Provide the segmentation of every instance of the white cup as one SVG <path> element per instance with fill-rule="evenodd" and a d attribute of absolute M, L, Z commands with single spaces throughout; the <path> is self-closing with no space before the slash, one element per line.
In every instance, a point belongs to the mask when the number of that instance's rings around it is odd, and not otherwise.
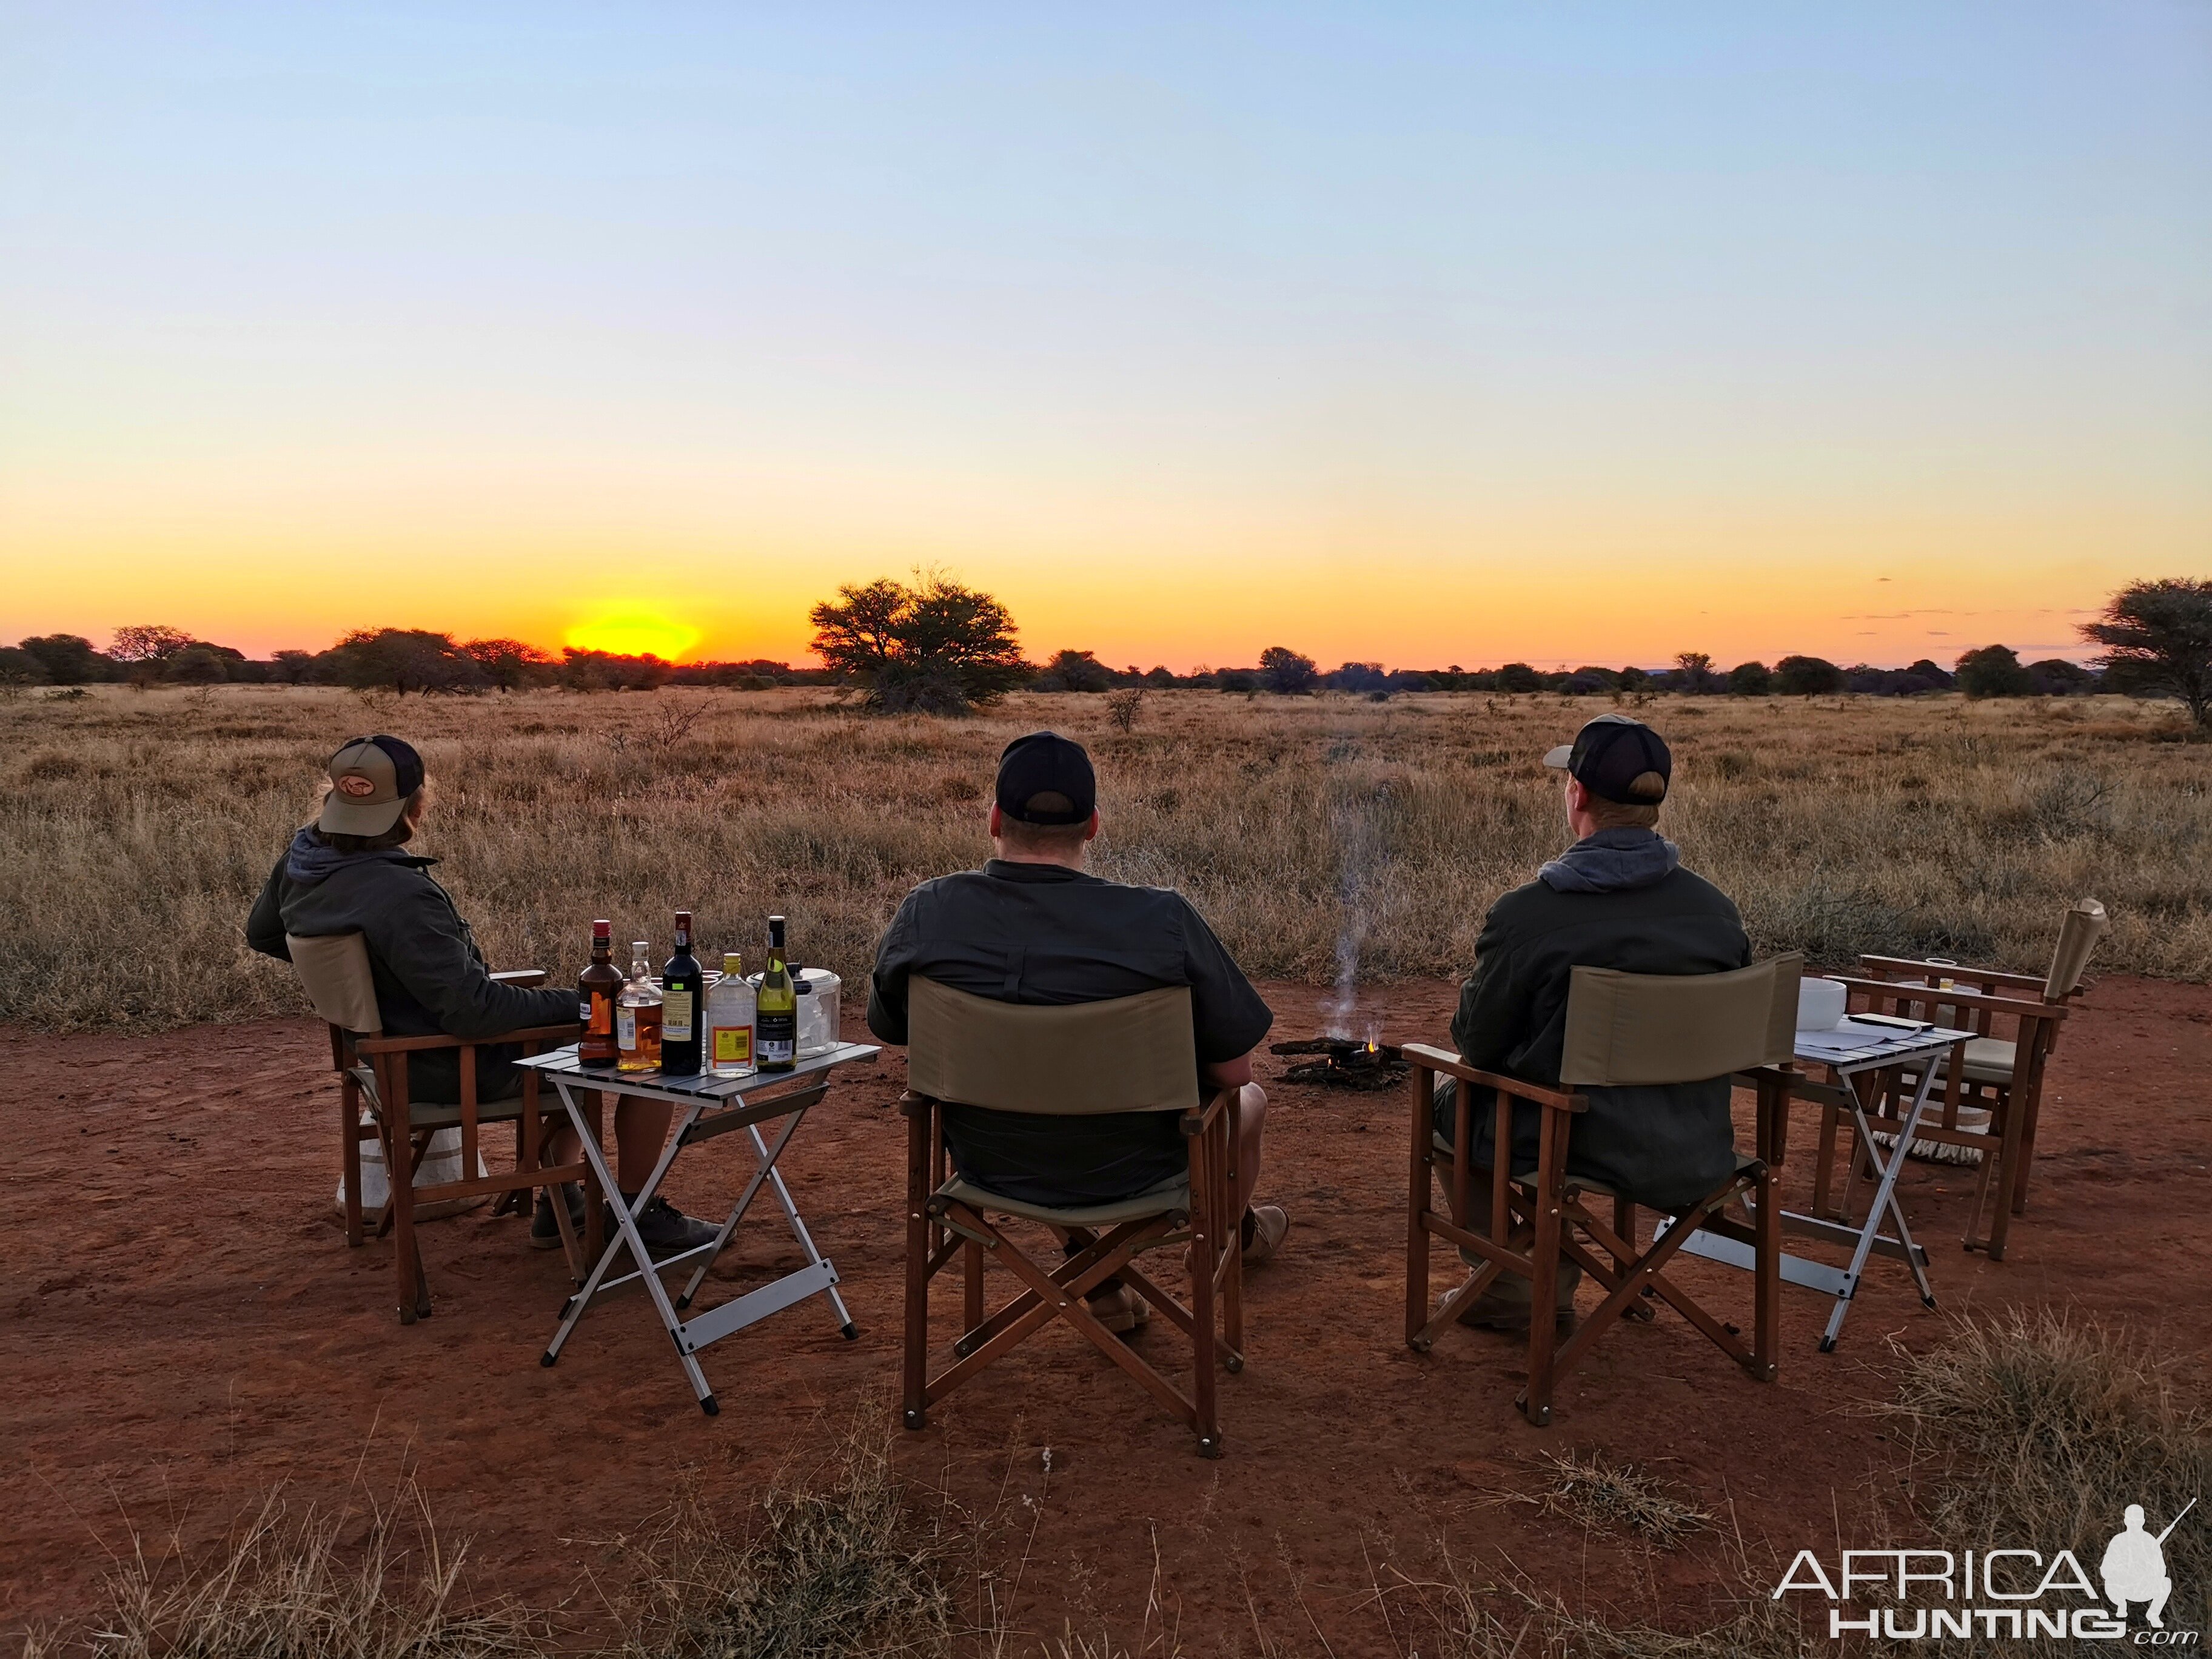
<path fill-rule="evenodd" d="M 1848 988 L 1835 980 L 1820 977 L 1801 979 L 1796 1029 L 1802 1030 L 1832 1030 L 1844 1019 L 1848 1006 Z"/>

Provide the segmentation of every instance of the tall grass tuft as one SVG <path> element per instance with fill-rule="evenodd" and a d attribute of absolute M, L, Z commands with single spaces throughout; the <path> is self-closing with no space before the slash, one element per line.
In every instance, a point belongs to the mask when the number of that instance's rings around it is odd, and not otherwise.
<path fill-rule="evenodd" d="M 915 1525 L 890 1463 L 887 1413 L 854 1414 L 823 1470 L 808 1480 L 780 1482 L 761 1496 L 750 1512 L 719 1520 L 693 1492 L 681 1494 L 663 1522 L 639 1547 L 643 1595 L 623 1659 L 931 1659 L 951 1654 L 958 1619 L 941 1541 Z"/>
<path fill-rule="evenodd" d="M 138 1550 L 108 1580 L 106 1606 L 80 1648 L 34 1636 L 25 1651 L 52 1659 L 79 1652 L 97 1659 L 505 1659 L 547 1650 L 546 1621 L 504 1601 L 471 1602 L 461 1592 L 465 1549 L 442 1546 L 417 1490 L 409 1482 L 390 1508 L 371 1508 L 361 1538 L 362 1515 L 348 1510 L 295 1510 L 275 1491 L 236 1528 L 224 1547 L 210 1558 L 192 1560 L 174 1551 L 153 1559 Z"/>
<path fill-rule="evenodd" d="M 2092 1578 L 2128 1504 L 2143 1505 L 2148 1531 L 2156 1535 L 2194 1498 L 2212 1499 L 2212 1413 L 2177 1380 L 2177 1365 L 2137 1337 L 2071 1311 L 2033 1307 L 1986 1320 L 1960 1321 L 1946 1341 L 1922 1354 L 1906 1354 L 1898 1400 L 1887 1408 L 1905 1422 L 1913 1457 L 1915 1500 L 1934 1537 L 1953 1548 L 2019 1547 L 2051 1554 L 2069 1548 Z M 2203 1629 L 2212 1609 L 2212 1520 L 2203 1501 L 2168 1536 L 2163 1550 L 2174 1594 L 2164 1616 L 2169 1629 Z"/>

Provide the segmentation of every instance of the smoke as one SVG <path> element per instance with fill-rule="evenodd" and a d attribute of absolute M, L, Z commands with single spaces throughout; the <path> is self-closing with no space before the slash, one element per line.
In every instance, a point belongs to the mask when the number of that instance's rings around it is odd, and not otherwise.
<path fill-rule="evenodd" d="M 1358 1006 L 1358 975 L 1370 913 L 1370 891 L 1379 854 L 1379 840 L 1366 792 L 1348 780 L 1337 779 L 1330 819 L 1340 850 L 1339 897 L 1341 923 L 1334 949 L 1334 975 L 1331 994 L 1320 1003 L 1326 1036 L 1350 1039 Z M 1332 763 L 1351 758 L 1358 747 L 1356 738 L 1340 738 L 1332 744 L 1327 757 Z M 1363 1035 L 1373 1042 L 1380 1024 L 1370 1018 Z"/>

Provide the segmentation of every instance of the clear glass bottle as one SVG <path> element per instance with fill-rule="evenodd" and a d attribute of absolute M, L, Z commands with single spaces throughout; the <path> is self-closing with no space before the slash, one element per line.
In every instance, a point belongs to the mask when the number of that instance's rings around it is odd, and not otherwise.
<path fill-rule="evenodd" d="M 706 1050 L 709 1069 L 719 1076 L 744 1076 L 755 1071 L 754 1042 L 757 1016 L 756 993 L 743 974 L 739 952 L 725 952 L 722 976 L 708 988 L 706 996 Z"/>
<path fill-rule="evenodd" d="M 616 1009 L 619 1073 L 646 1073 L 658 1070 L 660 1066 L 664 1004 L 661 991 L 653 980 L 649 941 L 639 940 L 633 945 L 633 963 Z"/>

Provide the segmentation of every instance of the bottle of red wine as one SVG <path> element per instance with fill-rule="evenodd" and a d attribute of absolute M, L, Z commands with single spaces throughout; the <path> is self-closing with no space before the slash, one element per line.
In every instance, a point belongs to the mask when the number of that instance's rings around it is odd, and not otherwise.
<path fill-rule="evenodd" d="M 585 1028 L 578 1043 L 579 1059 L 582 1064 L 611 1066 L 617 1060 L 617 1004 L 625 981 L 622 973 L 611 961 L 611 921 L 599 920 L 593 922 L 591 963 L 579 975 L 579 1016 Z"/>
<path fill-rule="evenodd" d="M 680 910 L 676 915 L 673 951 L 662 971 L 663 1012 L 660 1071 L 669 1076 L 694 1076 L 702 1069 L 702 1019 L 704 984 L 702 967 L 691 949 L 692 913 Z"/>

